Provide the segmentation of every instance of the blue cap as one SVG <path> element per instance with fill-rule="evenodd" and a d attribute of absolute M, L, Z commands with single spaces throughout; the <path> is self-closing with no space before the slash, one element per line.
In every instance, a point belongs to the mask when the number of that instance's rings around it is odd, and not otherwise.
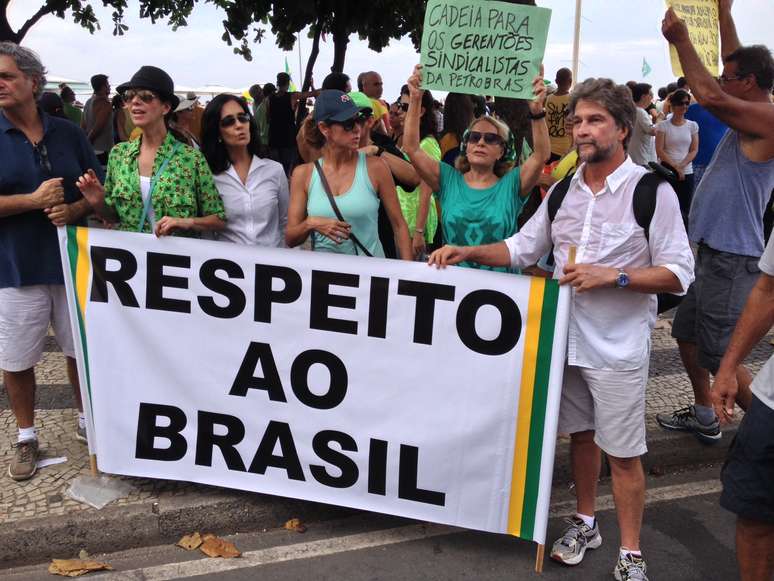
<path fill-rule="evenodd" d="M 331 89 L 322 91 L 316 99 L 313 116 L 315 122 L 342 122 L 352 118 L 359 114 L 359 110 L 350 96 L 343 92 L 338 90 Z"/>

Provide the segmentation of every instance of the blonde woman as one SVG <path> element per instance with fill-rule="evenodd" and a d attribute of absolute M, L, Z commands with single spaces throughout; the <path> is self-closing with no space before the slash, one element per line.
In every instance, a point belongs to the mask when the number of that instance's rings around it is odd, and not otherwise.
<path fill-rule="evenodd" d="M 550 144 L 544 109 L 546 91 L 541 72 L 533 81 L 535 98 L 529 105 L 532 120 L 534 149 L 532 155 L 519 167 L 513 167 L 516 159 L 515 140 L 507 125 L 487 115 L 474 120 L 464 134 L 460 154 L 453 167 L 432 158 L 420 148 L 420 115 L 423 92 L 420 88 L 422 66 L 418 64 L 408 82 L 410 100 L 404 128 L 403 147 L 420 177 L 438 196 L 441 207 L 441 221 L 445 243 L 457 246 L 467 246 L 493 243 L 513 235 L 518 229 L 517 221 L 526 198 L 537 183 L 544 165 L 550 155 Z M 461 266 L 483 268 L 507 272 L 505 267 L 483 267 L 462 262 Z"/>

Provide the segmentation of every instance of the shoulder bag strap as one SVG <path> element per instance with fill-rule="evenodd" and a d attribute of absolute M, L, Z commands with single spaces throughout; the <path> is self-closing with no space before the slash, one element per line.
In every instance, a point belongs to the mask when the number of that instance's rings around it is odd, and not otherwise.
<path fill-rule="evenodd" d="M 151 206 L 152 196 L 158 179 L 162 174 L 169 162 L 181 145 L 180 142 L 176 142 L 173 146 L 172 150 L 169 154 L 163 161 L 157 172 L 152 176 L 148 196 L 144 203 L 143 211 L 141 217 L 137 230 L 138 232 L 142 232 Z"/>
<path fill-rule="evenodd" d="M 321 166 L 318 159 L 314 163 L 324 190 L 328 198 L 330 204 L 336 216 L 339 221 L 346 222 L 337 205 Z M 371 257 L 373 256 L 368 250 L 353 233 L 350 233 L 350 238 L 355 245 L 356 251 L 359 248 L 366 256 Z"/>

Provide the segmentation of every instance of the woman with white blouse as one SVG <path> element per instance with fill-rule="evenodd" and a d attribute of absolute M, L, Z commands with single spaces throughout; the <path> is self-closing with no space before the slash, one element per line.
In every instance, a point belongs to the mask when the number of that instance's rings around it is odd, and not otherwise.
<path fill-rule="evenodd" d="M 674 172 L 675 178 L 670 180 L 678 198 L 683 219 L 686 225 L 694 187 L 692 162 L 698 153 L 699 139 L 699 128 L 697 123 L 684 117 L 692 99 L 687 91 L 680 89 L 671 94 L 669 98 L 672 114 L 669 118 L 656 124 L 656 153 L 661 164 Z"/>
<path fill-rule="evenodd" d="M 217 233 L 217 239 L 242 244 L 253 244 L 261 246 L 284 247 L 287 222 L 289 193 L 288 182 L 280 163 L 257 156 L 260 145 L 257 127 L 245 100 L 230 94 L 219 94 L 207 106 L 203 114 L 202 127 L 202 151 L 212 171 L 215 183 L 224 203 L 227 219 L 226 228 Z"/>

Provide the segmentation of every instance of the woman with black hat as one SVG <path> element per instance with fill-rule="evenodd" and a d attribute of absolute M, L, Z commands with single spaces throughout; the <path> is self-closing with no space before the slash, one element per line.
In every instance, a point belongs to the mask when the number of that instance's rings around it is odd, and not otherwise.
<path fill-rule="evenodd" d="M 168 130 L 166 116 L 179 105 L 172 80 L 166 72 L 154 66 L 143 66 L 130 80 L 116 89 L 124 98 L 133 123 L 142 130 L 141 139 L 118 144 L 111 150 L 104 188 L 92 171 L 78 179 L 78 186 L 97 213 L 110 222 L 117 222 L 119 230 L 153 232 L 158 236 L 176 234 L 195 236 L 202 232 L 220 230 L 225 227 L 225 210 L 206 161 L 201 153 L 177 141 Z"/>
<path fill-rule="evenodd" d="M 384 205 L 393 230 L 399 255 L 403 259 L 412 261 L 413 255 L 407 226 L 401 213 L 392 176 L 386 163 L 377 156 L 368 156 L 358 150 L 365 120 L 350 96 L 338 90 L 325 90 L 316 100 L 313 116 L 306 121 L 306 134 L 310 144 L 322 150 L 322 156 L 318 161 L 301 165 L 293 172 L 286 238 L 289 247 L 301 245 L 312 234 L 313 250 L 346 254 L 385 257 L 378 235 L 378 212 L 380 203 Z"/>

